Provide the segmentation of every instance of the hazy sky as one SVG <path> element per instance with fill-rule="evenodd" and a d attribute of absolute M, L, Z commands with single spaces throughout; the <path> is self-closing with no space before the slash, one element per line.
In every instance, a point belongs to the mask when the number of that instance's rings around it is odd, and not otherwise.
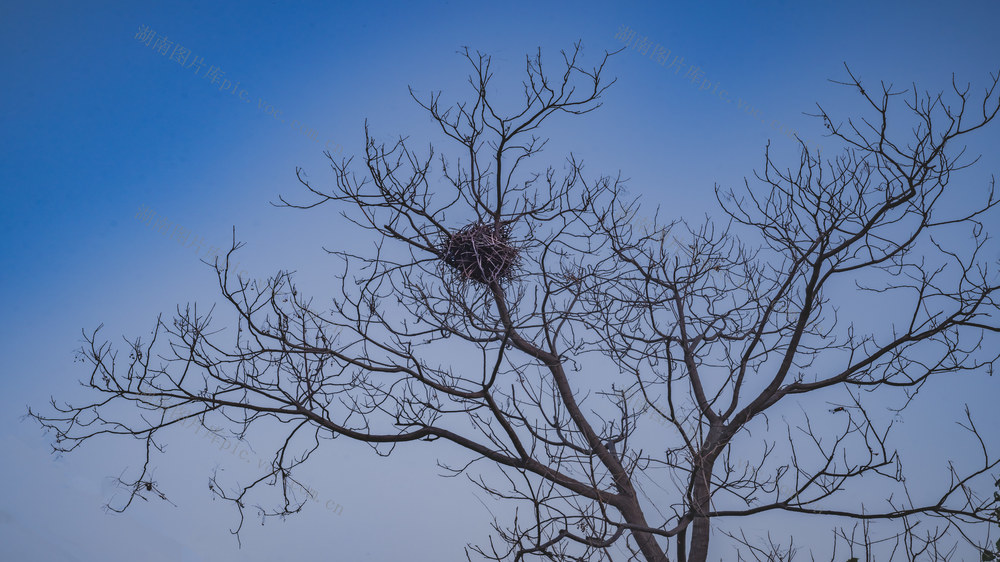
<path fill-rule="evenodd" d="M 33 424 L 19 421 L 27 405 L 43 406 L 50 396 L 68 400 L 81 396 L 76 383 L 90 372 L 73 358 L 83 330 L 99 326 L 110 340 L 148 334 L 157 315 L 194 300 L 207 306 L 219 300 L 213 272 L 198 260 L 229 243 L 233 227 L 246 244 L 240 268 L 259 278 L 281 269 L 299 270 L 304 287 L 327 284 L 336 264 L 322 249 L 369 243 L 328 208 L 299 213 L 270 206 L 279 194 L 301 195 L 294 171 L 301 166 L 317 184 L 332 180 L 322 150 L 362 151 L 364 119 L 379 139 L 408 135 L 419 146 L 443 140 L 408 93 L 443 89 L 448 101 L 466 94 L 467 63 L 455 53 L 462 45 L 493 55 L 498 92 L 516 97 L 526 54 L 540 47 L 549 58 L 581 39 L 587 63 L 620 46 L 625 26 L 650 45 L 613 56 L 607 71 L 618 78 L 599 111 L 580 118 L 556 116 L 542 133 L 552 137 L 546 162 L 559 166 L 570 149 L 595 173 L 624 173 L 633 193 L 677 216 L 696 219 L 715 212 L 712 185 L 737 186 L 758 167 L 768 138 L 780 154 L 795 147 L 782 130 L 794 129 L 810 144 L 835 151 L 818 120 L 804 116 L 819 102 L 845 117 L 858 107 L 851 92 L 826 80 L 843 77 L 845 60 L 863 80 L 940 90 L 956 75 L 979 85 L 1000 68 L 1000 1 L 958 2 L 533 2 L 232 2 L 5 2 L 0 9 L 0 69 L 7 85 L 0 89 L 0 230 L 0 288 L 7 297 L 0 333 L 3 354 L 0 441 L 8 461 L 0 463 L 0 558 L 7 560 L 277 560 L 293 554 L 308 560 L 459 560 L 465 542 L 481 540 L 488 531 L 489 513 L 468 482 L 436 478 L 435 458 L 451 459 L 449 448 L 404 447 L 389 459 L 375 457 L 366 446 L 339 440 L 316 456 L 303 475 L 320 500 L 289 520 L 246 528 L 241 552 L 228 531 L 237 517 L 230 505 L 211 501 L 206 480 L 214 467 L 240 472 L 258 459 L 180 427 L 169 441 L 171 449 L 153 475 L 168 487 L 176 508 L 161 502 L 143 503 L 124 515 L 105 515 L 100 508 L 114 492 L 107 478 L 142 461 L 135 443 L 102 441 L 59 459 L 49 454 L 48 438 Z M 989 173 L 1000 170 L 997 127 L 974 138 L 985 159 L 967 176 L 969 193 L 979 193 Z M 989 393 L 963 390 L 924 410 L 958 420 L 963 401 L 984 401 Z M 184 229 L 187 239 L 176 240 L 143 221 L 153 213 Z M 147 43 L 135 37 L 144 27 L 155 34 Z M 658 63 L 656 46 L 670 51 L 665 64 Z M 685 67 L 668 67 L 679 56 Z"/>

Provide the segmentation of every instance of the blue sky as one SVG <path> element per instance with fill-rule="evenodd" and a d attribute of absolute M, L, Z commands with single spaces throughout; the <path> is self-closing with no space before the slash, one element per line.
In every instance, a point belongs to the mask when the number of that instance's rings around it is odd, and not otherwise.
<path fill-rule="evenodd" d="M 366 117 L 376 137 L 388 140 L 404 134 L 421 143 L 443 141 L 426 116 L 408 97 L 407 85 L 422 95 L 441 88 L 452 101 L 464 93 L 468 65 L 455 52 L 464 45 L 493 55 L 500 95 L 517 96 L 524 55 L 540 47 L 551 57 L 581 39 L 588 62 L 623 45 L 616 36 L 623 25 L 685 60 L 677 73 L 634 48 L 612 58 L 607 71 L 618 78 L 598 111 L 581 118 L 552 119 L 546 156 L 556 166 L 573 150 L 593 173 L 622 173 L 647 204 L 695 220 L 714 209 L 713 184 L 738 186 L 761 162 L 765 142 L 790 155 L 795 146 L 771 124 L 795 129 L 806 142 L 834 151 L 817 120 L 804 116 L 819 102 L 846 116 L 858 105 L 849 91 L 826 80 L 843 77 L 845 60 L 863 80 L 940 90 L 954 74 L 977 85 L 1000 68 L 1000 2 L 986 0 L 945 5 L 938 2 L 516 2 L 240 3 L 146 2 L 55 3 L 43 1 L 0 6 L 0 69 L 8 85 L 0 91 L 0 174 L 5 203 L 0 208 L 0 288 L 7 297 L 0 334 L 3 353 L 0 440 L 15 460 L 0 465 L 0 557 L 13 560 L 133 560 L 137 548 L 158 552 L 163 560 L 270 559 L 286 551 L 341 560 L 393 560 L 417 546 L 428 559 L 458 559 L 464 543 L 483 537 L 489 514 L 463 483 L 435 478 L 435 451 L 405 451 L 389 460 L 372 457 L 366 447 L 338 442 L 311 474 L 322 497 L 335 499 L 344 513 L 313 509 L 291 520 L 251 529 L 239 554 L 227 531 L 234 514 L 229 507 L 210 501 L 202 483 L 226 453 L 193 433 L 178 433 L 174 446 L 184 451 L 161 469 L 164 477 L 197 483 L 178 491 L 181 509 L 148 504 L 120 517 L 99 510 L 111 492 L 104 478 L 138 459 L 113 442 L 54 460 L 38 428 L 18 421 L 26 406 L 79 395 L 74 382 L 89 373 L 72 359 L 83 329 L 103 328 L 110 339 L 148 333 L 156 316 L 188 301 L 216 302 L 215 279 L 199 259 L 236 236 L 247 243 L 242 262 L 250 275 L 264 277 L 279 269 L 299 270 L 305 287 L 326 282 L 333 264 L 321 248 L 368 244 L 327 208 L 305 213 L 272 208 L 278 194 L 299 195 L 294 170 L 301 166 L 317 183 L 331 178 L 322 150 L 341 146 L 346 156 L 361 152 Z M 969 193 L 978 193 L 989 173 L 1000 170 L 996 129 L 974 138 L 985 159 L 967 177 Z M 188 232 L 180 242 L 135 218 L 143 207 Z M 134 38 L 143 25 L 172 43 L 165 55 Z M 204 60 L 201 72 L 169 58 L 178 45 Z M 398 541 L 375 536 L 387 529 L 400 530 Z M 214 67 L 222 73 L 214 85 L 206 74 Z M 219 89 L 228 81 L 247 94 Z M 726 89 L 729 101 L 711 93 Z"/>

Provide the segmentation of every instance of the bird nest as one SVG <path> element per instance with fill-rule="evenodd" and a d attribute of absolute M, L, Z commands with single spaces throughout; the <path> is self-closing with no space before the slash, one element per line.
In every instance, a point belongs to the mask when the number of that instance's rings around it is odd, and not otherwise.
<path fill-rule="evenodd" d="M 488 285 L 495 281 L 499 283 L 508 280 L 512 277 L 518 262 L 520 249 L 512 242 L 509 225 L 496 225 L 492 223 L 473 223 L 444 236 L 439 248 L 442 261 L 450 267 L 460 281 L 471 280 L 481 284 Z"/>

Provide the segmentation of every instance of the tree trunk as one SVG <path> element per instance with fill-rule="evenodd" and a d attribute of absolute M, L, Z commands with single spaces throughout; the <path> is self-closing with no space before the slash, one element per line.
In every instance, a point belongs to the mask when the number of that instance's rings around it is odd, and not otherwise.
<path fill-rule="evenodd" d="M 681 530 L 678 534 L 676 538 L 677 562 L 687 562 L 686 550 L 687 546 L 686 543 L 686 537 L 687 533 L 686 528 Z"/>
<path fill-rule="evenodd" d="M 654 534 L 633 529 L 632 534 L 644 558 L 648 562 L 669 562 L 665 550 L 660 547 Z M 625 509 L 620 510 L 626 521 L 634 525 L 648 526 L 643 514 L 638 505 L 638 501 L 634 500 L 635 504 Z"/>
<path fill-rule="evenodd" d="M 639 531 L 633 531 L 633 535 L 641 551 L 647 562 L 670 562 L 664 550 L 660 548 L 652 534 Z"/>
<path fill-rule="evenodd" d="M 691 541 L 688 556 L 688 562 L 706 562 L 708 554 L 710 526 L 710 520 L 706 517 L 699 517 L 698 514 L 707 513 L 710 509 L 710 484 L 716 455 L 712 455 L 701 462 L 692 477 L 692 509 L 696 515 L 691 526 Z"/>

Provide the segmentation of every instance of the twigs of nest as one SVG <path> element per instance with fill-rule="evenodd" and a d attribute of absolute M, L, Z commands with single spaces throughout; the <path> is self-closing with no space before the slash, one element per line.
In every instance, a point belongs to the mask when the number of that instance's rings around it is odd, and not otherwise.
<path fill-rule="evenodd" d="M 488 285 L 494 282 L 501 283 L 512 278 L 518 262 L 520 249 L 512 242 L 510 225 L 477 222 L 468 225 L 443 237 L 439 249 L 442 262 L 450 267 L 459 281 L 463 282 L 471 280 L 484 285 Z"/>

